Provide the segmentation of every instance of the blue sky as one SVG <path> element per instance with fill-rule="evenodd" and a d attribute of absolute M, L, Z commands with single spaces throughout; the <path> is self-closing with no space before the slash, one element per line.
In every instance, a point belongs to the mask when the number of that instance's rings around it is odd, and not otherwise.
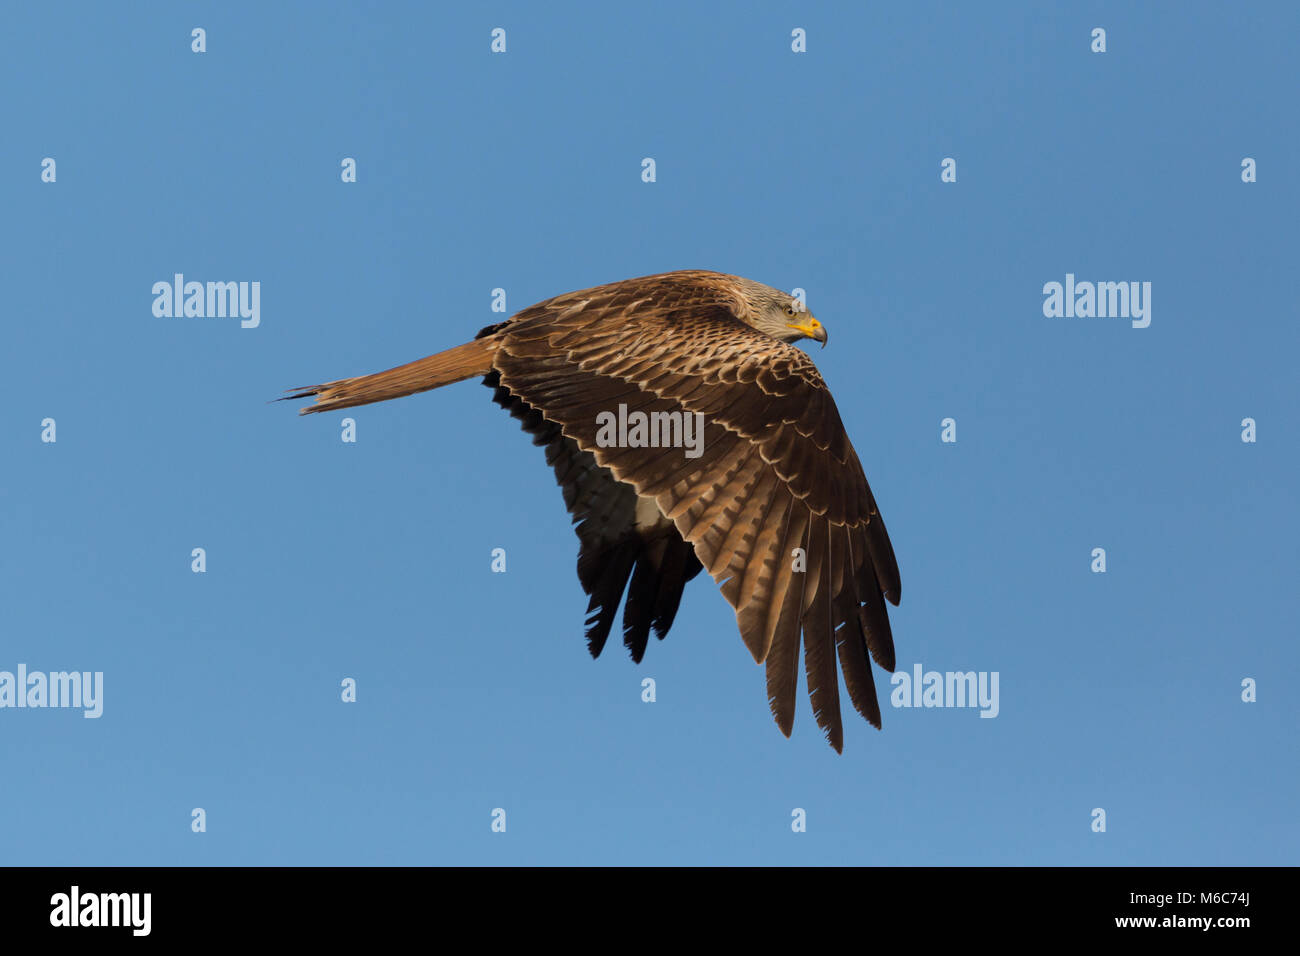
<path fill-rule="evenodd" d="M 1297 859 L 1297 511 L 1295 65 L 1294 4 L 1099 4 L 1010 6 L 902 4 L 386 4 L 11 4 L 0 17 L 6 320 L 1 325 L 4 469 L 0 469 L 0 669 L 103 671 L 103 716 L 64 709 L 0 709 L 0 862 L 22 864 L 1294 864 Z M 461 343 L 492 321 L 491 289 L 505 288 L 510 312 L 563 291 L 680 267 L 730 271 L 806 295 L 832 342 L 816 354 L 888 523 L 905 585 L 892 619 L 900 669 L 998 672 L 1000 711 L 892 708 L 879 670 L 884 731 L 847 717 L 842 757 L 821 740 L 801 687 L 793 739 L 780 736 L 729 606 L 705 576 L 691 583 L 671 634 L 635 666 L 615 639 L 597 662 L 586 654 L 574 534 L 543 457 L 476 382 L 354 411 L 357 442 L 340 441 L 340 414 L 305 417 L 271 400 L 288 387 L 378 370 Z M 173 277 L 260 282 L 260 324 L 154 316 L 152 284 Z M 1151 322 L 1043 316 L 1044 283 L 1081 280 L 1151 282 Z M 357 159 L 357 183 L 340 182 L 342 158 Z M 506 29 L 506 53 L 489 52 L 493 27 Z M 357 703 L 340 702 L 343 678 L 357 680 Z M 1090 52 L 1092 28 L 1106 29 L 1107 52 Z M 793 28 L 807 30 L 807 53 L 790 51 Z M 940 182 L 943 158 L 957 160 L 957 182 Z M 1258 182 L 1242 183 L 1242 158 L 1256 160 Z M 192 28 L 206 29 L 206 53 L 191 52 Z M 657 182 L 641 182 L 642 158 L 655 158 Z M 956 420 L 957 442 L 940 441 L 942 419 Z M 642 678 L 655 678 L 657 701 L 641 702 Z"/>

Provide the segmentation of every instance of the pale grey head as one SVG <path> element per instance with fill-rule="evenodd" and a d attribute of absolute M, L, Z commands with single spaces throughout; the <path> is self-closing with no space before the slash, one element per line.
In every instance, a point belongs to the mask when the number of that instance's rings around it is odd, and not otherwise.
<path fill-rule="evenodd" d="M 751 314 L 744 319 L 753 327 L 787 343 L 791 343 L 807 338 L 821 342 L 824 347 L 829 337 L 824 326 L 811 314 L 800 300 L 790 294 L 755 281 L 737 277 L 751 308 Z"/>

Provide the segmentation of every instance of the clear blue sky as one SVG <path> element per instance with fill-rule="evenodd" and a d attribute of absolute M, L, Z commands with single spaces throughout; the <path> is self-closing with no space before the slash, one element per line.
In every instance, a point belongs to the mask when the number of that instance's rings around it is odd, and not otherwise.
<path fill-rule="evenodd" d="M 32 864 L 439 863 L 1284 864 L 1297 862 L 1297 332 L 1296 5 L 1141 3 L 1006 6 L 905 4 L 371 5 L 205 3 L 7 5 L 0 21 L 4 294 L 0 516 L 0 669 L 103 671 L 105 712 L 0 709 L 0 862 Z M 490 290 L 504 287 L 511 312 L 562 291 L 674 268 L 711 268 L 806 292 L 832 341 L 816 355 L 887 519 L 903 576 L 903 605 L 892 613 L 900 669 L 998 671 L 1001 711 L 891 708 L 882 673 L 883 733 L 852 716 L 842 757 L 821 740 L 801 689 L 793 740 L 780 736 L 729 606 L 705 576 L 690 584 L 673 632 L 636 667 L 616 640 L 595 663 L 584 648 L 575 538 L 544 458 L 476 382 L 356 411 L 358 442 L 340 442 L 339 415 L 298 417 L 281 389 L 384 368 L 463 342 L 492 320 Z M 154 317 L 152 284 L 173 277 L 261 282 L 261 323 Z M 1152 322 L 1043 316 L 1044 283 L 1083 280 L 1152 282 Z M 489 52 L 491 28 L 507 29 L 507 53 Z M 340 182 L 342 158 L 357 159 L 358 183 Z M 1107 53 L 1090 52 L 1092 28 L 1107 29 Z M 358 702 L 339 701 L 344 677 L 358 681 Z M 1241 182 L 1242 158 L 1257 160 L 1258 183 Z M 190 52 L 192 28 L 206 29 L 207 53 Z M 957 183 L 939 181 L 944 157 L 957 160 Z M 207 549 L 207 573 L 190 572 L 194 547 Z M 807 53 L 790 51 L 792 28 L 807 30 Z M 495 547 L 507 549 L 507 573 L 489 571 Z M 642 158 L 657 160 L 657 183 L 641 182 Z M 207 811 L 207 833 L 191 833 L 192 808 Z M 1258 702 L 1242 703 L 1242 679 L 1258 681 Z M 1089 571 L 1095 547 L 1106 548 L 1107 573 Z M 640 701 L 644 676 L 657 680 L 657 702 Z M 792 809 L 807 810 L 807 833 L 791 832 Z M 506 834 L 490 832 L 495 807 L 507 810 Z M 957 420 L 957 443 L 939 441 L 946 417 Z M 1241 442 L 1244 417 L 1257 421 L 1258 442 Z"/>

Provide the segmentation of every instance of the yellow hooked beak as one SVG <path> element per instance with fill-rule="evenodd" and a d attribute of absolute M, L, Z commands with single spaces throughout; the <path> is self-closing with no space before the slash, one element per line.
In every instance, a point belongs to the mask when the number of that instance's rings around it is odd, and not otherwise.
<path fill-rule="evenodd" d="M 789 327 L 800 332 L 805 336 L 821 342 L 823 349 L 828 341 L 828 335 L 824 326 L 816 319 L 808 314 L 804 321 L 789 323 Z"/>

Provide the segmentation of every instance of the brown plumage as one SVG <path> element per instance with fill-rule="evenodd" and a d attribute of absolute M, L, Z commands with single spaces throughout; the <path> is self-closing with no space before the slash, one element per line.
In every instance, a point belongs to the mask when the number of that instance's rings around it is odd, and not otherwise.
<path fill-rule="evenodd" d="M 829 392 L 808 355 L 789 343 L 805 337 L 826 341 L 825 329 L 786 294 L 740 277 L 701 271 L 684 271 L 621 281 L 548 299 L 484 330 L 470 343 L 391 370 L 297 390 L 287 398 L 316 397 L 303 413 L 327 411 L 393 398 L 481 375 L 499 403 L 545 448 L 580 538 L 578 577 L 590 600 L 587 638 L 592 656 L 600 654 L 623 600 L 623 638 L 635 661 L 642 659 L 651 629 L 662 639 L 672 625 L 686 583 L 703 568 L 720 585 L 754 660 L 766 664 L 769 705 L 781 731 L 789 736 L 794 716 L 800 635 L 814 717 L 838 752 L 843 746 L 836 659 L 853 707 L 877 728 L 880 714 L 868 655 L 887 671 L 894 670 L 894 647 L 884 600 L 897 604 L 901 593 L 898 567 L 882 519 Z M 624 404 L 632 411 L 703 413 L 704 431 L 700 457 L 687 457 L 680 447 L 600 447 L 597 416 Z M 806 567 L 796 567 L 795 549 L 804 549 Z"/>

